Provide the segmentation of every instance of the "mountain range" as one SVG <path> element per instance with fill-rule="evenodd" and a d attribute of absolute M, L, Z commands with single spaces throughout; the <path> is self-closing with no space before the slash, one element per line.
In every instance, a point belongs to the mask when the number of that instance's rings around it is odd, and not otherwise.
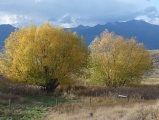
<path fill-rule="evenodd" d="M 109 22 L 103 25 L 97 24 L 99 25 L 92 26 L 94 27 L 80 25 L 76 27 L 72 28 L 65 28 L 65 30 L 69 29 L 73 32 L 77 32 L 79 36 L 84 36 L 86 40 L 86 44 L 89 45 L 93 40 L 96 36 L 98 36 L 106 29 L 110 32 L 112 32 L 117 35 L 120 35 L 127 39 L 134 37 L 139 43 L 144 43 L 145 47 L 150 50 L 159 49 L 159 26 L 148 23 L 144 21 L 138 20 L 129 20 L 131 21 L 123 22 Z M 4 44 L 4 40 L 8 37 L 10 33 L 14 31 L 16 28 L 10 25 L 0 25 L 0 48 L 1 50 Z"/>
<path fill-rule="evenodd" d="M 117 35 L 120 35 L 127 39 L 132 38 L 132 37 L 136 39 L 139 43 L 144 43 L 146 49 L 154 50 L 152 49 L 159 49 L 159 26 L 157 25 L 150 24 L 144 21 L 138 20 L 129 20 L 131 21 L 123 22 L 109 22 L 103 25 L 98 24 L 98 25 L 91 27 L 87 26 L 83 26 L 81 25 L 77 27 L 73 28 L 67 28 L 69 29 L 73 32 L 77 32 L 79 36 L 84 36 L 86 40 L 87 45 L 89 45 L 96 36 L 100 36 L 101 33 L 106 29 L 110 32 L 112 32 Z"/>

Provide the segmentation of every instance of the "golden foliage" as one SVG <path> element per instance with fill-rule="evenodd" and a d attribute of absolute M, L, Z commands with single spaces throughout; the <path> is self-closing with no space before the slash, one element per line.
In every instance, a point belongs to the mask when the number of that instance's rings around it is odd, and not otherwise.
<path fill-rule="evenodd" d="M 31 84 L 43 84 L 47 82 L 48 80 L 53 79 L 58 79 L 58 81 L 62 84 L 68 84 L 72 82 L 70 79 L 70 75 L 79 72 L 81 68 L 85 66 L 87 61 L 87 56 L 88 54 L 87 47 L 85 46 L 85 42 L 83 38 L 79 38 L 77 34 L 70 31 L 69 30 L 65 31 L 61 28 L 56 28 L 52 26 L 48 23 L 46 23 L 38 27 L 33 26 L 35 25 L 30 25 L 29 28 L 24 27 L 12 33 L 5 41 L 4 54 L 1 55 L 0 66 L 1 73 L 8 78 L 9 78 L 15 81 L 24 82 Z"/>
<path fill-rule="evenodd" d="M 114 35 L 113 33 L 108 33 L 108 31 L 104 31 L 101 36 L 102 37 L 96 37 L 89 47 L 89 48 L 91 52 L 91 56 L 90 69 L 91 77 L 92 81 L 96 84 L 100 83 L 109 86 L 120 86 L 128 83 L 135 82 L 140 82 L 140 79 L 144 72 L 150 69 L 151 67 L 151 58 L 150 54 L 148 50 L 145 50 L 144 45 L 140 43 L 137 43 L 135 39 L 131 38 L 132 39 L 124 39 L 123 37 Z"/>

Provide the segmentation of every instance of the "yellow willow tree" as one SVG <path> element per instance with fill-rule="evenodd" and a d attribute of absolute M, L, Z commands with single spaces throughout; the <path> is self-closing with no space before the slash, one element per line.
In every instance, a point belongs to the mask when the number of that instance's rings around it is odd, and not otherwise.
<path fill-rule="evenodd" d="M 100 84 L 108 86 L 116 86 L 114 87 L 121 86 L 126 84 L 135 83 L 140 83 L 143 74 L 150 69 L 151 69 L 151 56 L 148 50 L 145 49 L 143 44 L 139 43 L 136 42 L 135 39 L 124 39 L 124 38 L 120 36 L 116 36 L 116 35 L 107 31 L 104 31 L 101 35 L 100 37 L 96 37 L 89 47 L 91 53 L 90 56 L 90 61 L 89 65 L 90 75 L 91 82 L 95 84 Z"/>
<path fill-rule="evenodd" d="M 77 74 L 82 68 L 86 66 L 87 62 L 88 51 L 85 42 L 84 38 L 79 38 L 77 34 L 70 31 L 69 30 L 65 31 L 61 28 L 56 28 L 52 26 L 48 23 L 46 23 L 38 27 L 32 25 L 28 28 L 24 27 L 14 32 L 6 39 L 5 44 L 4 51 L 1 55 L 0 66 L 1 73 L 8 78 L 14 81 L 21 82 L 29 84 L 41 85 L 45 87 L 47 91 L 51 91 L 56 88 L 60 84 L 72 84 L 72 81 L 70 77 L 73 74 Z"/>

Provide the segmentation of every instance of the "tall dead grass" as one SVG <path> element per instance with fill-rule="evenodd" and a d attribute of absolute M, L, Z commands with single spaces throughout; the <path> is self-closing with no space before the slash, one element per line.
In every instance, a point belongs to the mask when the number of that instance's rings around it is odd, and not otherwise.
<path fill-rule="evenodd" d="M 40 86 L 33 85 L 29 85 L 17 83 L 15 83 L 9 80 L 2 76 L 0 76 L 0 94 L 4 94 L 6 95 L 4 96 L 17 95 L 28 95 L 41 96 L 46 95 L 46 92 L 42 91 L 42 90 Z M 2 95 L 0 97 L 1 98 Z"/>
<path fill-rule="evenodd" d="M 81 89 L 79 88 L 78 90 L 74 90 L 73 93 L 74 94 L 78 96 L 89 96 L 96 97 L 94 96 L 103 97 L 111 97 L 113 95 L 120 95 L 118 94 L 125 95 L 129 95 L 130 99 L 139 99 L 150 100 L 154 100 L 159 99 L 159 85 L 137 85 L 139 86 L 125 87 L 127 86 L 123 87 L 117 87 L 119 88 L 111 87 L 81 87 Z"/>
<path fill-rule="evenodd" d="M 125 102 L 126 103 L 120 101 L 120 104 L 115 103 L 113 104 L 108 105 L 108 103 L 106 104 L 101 103 L 97 103 L 93 105 L 77 103 L 72 104 L 62 105 L 61 106 L 52 108 L 46 120 L 159 120 L 159 101 L 155 101 L 154 103 L 148 102 L 144 103 L 140 102 L 141 103 Z"/>

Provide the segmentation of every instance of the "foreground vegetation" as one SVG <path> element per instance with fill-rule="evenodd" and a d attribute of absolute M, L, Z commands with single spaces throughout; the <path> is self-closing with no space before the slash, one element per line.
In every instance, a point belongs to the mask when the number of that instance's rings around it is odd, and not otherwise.
<path fill-rule="evenodd" d="M 46 120 L 90 120 L 158 120 L 159 118 L 159 108 L 158 110 L 159 105 L 159 101 L 150 101 L 134 100 L 128 101 L 124 99 L 119 99 L 101 98 L 93 98 L 94 101 L 93 102 L 91 106 L 89 103 L 89 99 L 83 103 L 76 103 L 68 104 L 64 104 L 58 107 L 52 109 L 50 113 L 47 117 Z"/>
<path fill-rule="evenodd" d="M 24 86 L 20 84 L 16 84 L 16 88 L 6 88 L 10 86 L 10 82 L 6 83 L 4 89 L 3 87 L 5 82 L 2 80 L 0 80 L 0 91 L 3 91 L 0 95 L 0 119 L 5 120 L 37 120 L 72 120 L 76 119 L 81 120 L 96 120 L 94 119 L 103 120 L 112 120 L 116 119 L 127 120 L 139 120 L 143 119 L 148 120 L 155 120 L 159 119 L 159 103 L 158 105 L 159 94 L 158 90 L 159 86 L 157 85 L 140 85 L 132 87 L 120 87 L 116 88 L 112 87 L 108 88 L 109 87 L 89 87 L 79 86 L 68 94 L 64 89 L 62 92 L 61 88 L 58 88 L 57 91 L 52 94 L 47 94 L 46 92 L 42 92 L 37 86 Z M 125 98 L 118 98 L 117 95 L 125 95 L 125 96 L 129 95 L 129 99 Z M 11 110 L 9 110 L 8 100 L 11 99 Z M 58 106 L 57 103 L 57 99 L 58 97 Z M 13 83 L 12 84 L 13 87 Z"/>
<path fill-rule="evenodd" d="M 158 120 L 159 118 L 159 101 L 155 100 L 154 100 L 132 99 L 132 98 L 128 101 L 127 99 L 123 98 L 103 97 L 91 97 L 91 104 L 90 101 L 90 97 L 82 96 L 78 97 L 78 99 L 75 99 L 71 101 L 73 102 L 69 102 L 63 99 L 59 100 L 59 103 L 57 107 L 56 103 L 56 99 L 54 97 L 44 96 L 12 96 L 12 108 L 10 112 L 8 104 L 8 99 L 6 99 L 6 102 L 1 103 L 0 106 L 1 110 L 0 111 L 0 119 L 3 120 L 57 120 L 76 120 L 74 119 L 83 120 L 97 120 L 95 119 L 102 120 L 112 120 L 116 119 L 125 120 L 139 120 L 143 119 L 148 120 Z M 1 99 L 2 95 L 0 98 Z"/>
<path fill-rule="evenodd" d="M 27 86 L 23 84 L 16 84 L 1 76 L 0 77 L 0 120 L 44 120 L 47 115 L 48 108 L 50 108 L 54 106 L 56 106 L 57 102 L 56 96 L 52 94 L 50 95 L 46 94 L 46 92 L 42 91 L 41 90 L 39 87 L 35 86 Z M 67 100 L 63 98 L 59 99 L 58 100 L 58 104 L 61 104 L 67 102 Z M 11 108 L 9 108 L 9 98 L 11 101 Z"/>
<path fill-rule="evenodd" d="M 44 120 L 47 114 L 47 112 L 48 108 L 52 108 L 51 107 L 56 105 L 56 99 L 53 97 L 45 97 L 27 96 L 15 96 L 13 100 L 12 98 L 11 101 L 11 110 L 9 110 L 8 99 L 5 100 L 5 103 L 3 99 L 3 103 L 0 104 L 0 120 Z M 59 100 L 59 102 L 60 104 L 66 101 L 64 100 Z M 2 96 L 5 97 L 7 96 Z M 13 98 L 13 96 L 11 97 Z M 2 102 L 1 100 L 0 102 Z"/>

